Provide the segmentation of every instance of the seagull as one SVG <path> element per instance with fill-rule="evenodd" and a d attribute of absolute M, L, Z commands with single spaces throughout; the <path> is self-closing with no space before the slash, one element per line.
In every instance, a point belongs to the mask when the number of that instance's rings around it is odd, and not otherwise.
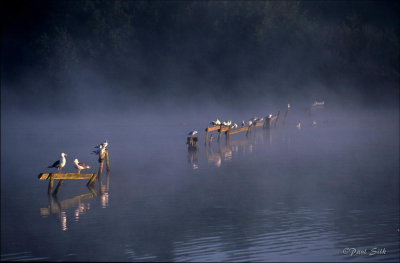
<path fill-rule="evenodd" d="M 80 173 L 81 170 L 90 168 L 90 166 L 84 163 L 79 162 L 78 159 L 75 159 L 74 162 L 75 166 L 78 170 L 79 175 Z"/>
<path fill-rule="evenodd" d="M 232 125 L 232 123 L 230 119 L 228 122 L 223 122 L 222 124 L 226 126 L 228 126 Z"/>
<path fill-rule="evenodd" d="M 93 147 L 96 148 L 106 148 L 108 145 L 108 141 L 107 140 L 97 146 Z"/>
<path fill-rule="evenodd" d="M 219 119 L 218 120 L 218 117 L 216 121 L 213 121 L 209 124 L 214 125 L 220 125 L 221 123 Z"/>
<path fill-rule="evenodd" d="M 316 127 L 317 126 L 317 122 L 316 121 L 312 121 L 312 127 Z"/>
<path fill-rule="evenodd" d="M 296 126 L 296 128 L 301 129 L 301 123 L 299 122 Z"/>
<path fill-rule="evenodd" d="M 291 107 L 291 105 L 289 104 L 287 104 L 287 108 L 290 109 Z"/>
<path fill-rule="evenodd" d="M 243 119 L 241 125 L 242 126 L 244 127 L 246 125 Z"/>
<path fill-rule="evenodd" d="M 58 171 L 62 171 L 61 170 L 66 164 L 66 160 L 65 156 L 67 156 L 67 154 L 63 153 L 61 153 L 61 158 L 53 163 L 53 165 L 47 167 L 50 168 L 57 168 Z"/>
<path fill-rule="evenodd" d="M 270 114 L 268 116 L 269 119 L 273 117 L 272 116 L 274 115 Z"/>
<path fill-rule="evenodd" d="M 189 132 L 188 135 L 193 136 L 199 133 L 197 132 L 199 131 L 194 131 L 196 130 Z"/>
<path fill-rule="evenodd" d="M 235 123 L 230 127 L 233 128 L 237 128 L 239 126 Z"/>
<path fill-rule="evenodd" d="M 95 148 L 99 148 L 91 153 L 94 153 L 98 155 L 103 151 L 106 149 L 102 147 L 104 146 L 101 144 L 100 145 L 95 147 Z"/>

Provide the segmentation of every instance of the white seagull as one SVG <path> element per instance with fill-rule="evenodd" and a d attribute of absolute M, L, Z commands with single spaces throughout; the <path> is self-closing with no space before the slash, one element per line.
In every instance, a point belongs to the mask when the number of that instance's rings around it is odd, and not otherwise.
<path fill-rule="evenodd" d="M 290 104 L 287 104 L 287 107 L 288 109 L 292 107 L 291 106 Z"/>
<path fill-rule="evenodd" d="M 232 123 L 230 119 L 228 122 L 223 122 L 222 124 L 225 126 L 230 126 Z"/>
<path fill-rule="evenodd" d="M 90 168 L 90 166 L 84 163 L 79 162 L 78 159 L 75 159 L 74 162 L 75 166 L 78 170 L 78 172 L 79 174 L 81 170 Z"/>
<path fill-rule="evenodd" d="M 214 125 L 220 125 L 221 123 L 219 119 L 218 120 L 218 117 L 216 121 L 213 121 L 209 124 Z"/>
<path fill-rule="evenodd" d="M 296 126 L 297 129 L 301 129 L 301 123 L 299 122 Z"/>
<path fill-rule="evenodd" d="M 57 168 L 58 172 L 59 171 L 66 165 L 66 160 L 67 159 L 64 157 L 68 155 L 65 153 L 61 153 L 61 158 L 53 163 L 53 165 L 47 167 L 50 168 Z"/>
<path fill-rule="evenodd" d="M 198 134 L 198 132 L 194 130 L 194 131 L 189 132 L 188 135 L 193 136 L 197 134 Z"/>
<path fill-rule="evenodd" d="M 241 125 L 241 126 L 245 126 L 246 125 L 243 119 Z"/>
<path fill-rule="evenodd" d="M 317 126 L 317 122 L 316 121 L 312 121 L 312 127 L 316 127 Z"/>

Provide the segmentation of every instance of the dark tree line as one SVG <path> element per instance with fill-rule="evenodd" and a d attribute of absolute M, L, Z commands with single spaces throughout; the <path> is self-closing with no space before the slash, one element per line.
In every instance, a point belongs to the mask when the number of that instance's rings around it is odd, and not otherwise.
<path fill-rule="evenodd" d="M 247 79 L 266 79 L 285 87 L 285 80 L 290 79 L 291 87 L 306 85 L 311 78 L 331 85 L 333 90 L 337 82 L 344 80 L 377 96 L 381 91 L 380 85 L 389 85 L 389 89 L 395 89 L 399 78 L 399 4 L 395 1 L 109 1 L 101 0 L 23 1 L 2 1 L 2 76 L 12 83 L 28 73 L 44 75 L 56 85 L 62 85 L 66 75 L 78 65 L 95 68 L 102 75 L 117 80 L 124 86 L 133 81 L 153 91 L 160 91 L 160 86 L 152 71 L 165 80 L 167 74 L 180 72 L 214 84 L 221 91 L 235 93 Z"/>

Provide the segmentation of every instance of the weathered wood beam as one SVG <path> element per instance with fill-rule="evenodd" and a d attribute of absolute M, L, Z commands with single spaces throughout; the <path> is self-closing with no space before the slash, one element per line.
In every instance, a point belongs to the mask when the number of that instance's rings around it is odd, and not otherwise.
<path fill-rule="evenodd" d="M 41 180 L 47 180 L 54 179 L 52 180 L 59 179 L 88 179 L 92 178 L 92 176 L 96 174 L 92 173 L 88 174 L 70 173 L 41 173 L 38 175 L 38 179 Z"/>
<path fill-rule="evenodd" d="M 216 131 L 219 129 L 220 129 L 221 125 L 216 125 L 208 127 L 204 130 L 207 132 Z"/>
<path fill-rule="evenodd" d="M 220 132 L 225 132 L 229 130 L 231 128 L 228 126 L 221 126 L 221 128 L 217 130 Z"/>
<path fill-rule="evenodd" d="M 237 133 L 245 131 L 248 131 L 249 127 L 248 125 L 247 127 L 243 127 L 235 129 L 231 129 L 225 132 L 228 134 L 228 135 Z"/>

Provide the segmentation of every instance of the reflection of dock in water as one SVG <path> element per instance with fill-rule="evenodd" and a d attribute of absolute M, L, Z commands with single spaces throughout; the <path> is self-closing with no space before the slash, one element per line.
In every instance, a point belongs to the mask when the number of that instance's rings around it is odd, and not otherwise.
<path fill-rule="evenodd" d="M 232 161 L 235 155 L 253 153 L 255 146 L 260 149 L 271 146 L 269 149 L 276 150 L 278 146 L 283 146 L 287 151 L 292 143 L 292 137 L 291 130 L 298 126 L 297 130 L 300 130 L 300 124 L 303 128 L 303 120 L 305 129 L 312 127 L 314 130 L 320 123 L 316 120 L 304 120 L 304 117 L 299 116 L 295 116 L 288 118 L 292 109 L 291 105 L 287 103 L 287 107 L 280 119 L 280 110 L 275 114 L 270 114 L 264 117 L 254 117 L 247 121 L 242 120 L 240 128 L 236 123 L 229 122 L 211 121 L 211 126 L 205 127 L 205 139 L 204 143 L 205 151 L 205 156 L 208 163 L 212 163 L 217 167 L 221 167 L 222 163 Z M 199 138 L 188 138 L 188 159 L 191 164 L 193 169 L 199 169 L 199 164 L 198 153 L 199 149 L 197 143 Z M 316 101 L 311 107 L 312 111 L 324 109 L 325 101 L 319 102 Z M 223 133 L 225 136 L 225 140 L 221 140 Z M 218 136 L 214 144 L 214 135 Z M 294 122 L 298 123 L 296 127 L 293 123 Z"/>
<path fill-rule="evenodd" d="M 212 164 L 217 168 L 221 167 L 224 162 L 231 162 L 235 157 L 235 156 L 251 154 L 253 153 L 256 146 L 269 145 L 276 141 L 277 131 L 274 129 L 252 129 L 249 134 L 243 133 L 242 132 L 242 136 L 226 136 L 224 141 L 218 141 L 214 143 L 205 143 L 203 147 L 204 147 L 205 156 L 207 163 Z M 196 147 L 188 147 L 188 162 L 192 165 L 192 169 L 199 169 L 199 145 Z"/>
<path fill-rule="evenodd" d="M 49 205 L 45 208 L 40 208 L 40 215 L 45 218 L 53 214 L 58 215 L 62 231 L 68 230 L 68 222 L 69 224 L 68 215 L 68 210 L 73 209 L 73 221 L 78 222 L 82 214 L 87 213 L 92 207 L 90 201 L 96 198 L 100 198 L 101 208 L 108 208 L 109 198 L 109 182 L 110 175 L 108 171 L 106 178 L 106 182 L 104 185 L 100 177 L 99 181 L 98 179 L 99 185 L 98 189 L 93 185 L 87 185 L 89 192 L 84 194 L 81 194 L 71 198 L 60 201 L 56 194 L 49 194 L 48 199 Z"/>
<path fill-rule="evenodd" d="M 54 214 L 58 215 L 60 220 L 61 228 L 64 231 L 68 230 L 68 210 L 74 208 L 74 212 L 73 214 L 75 223 L 79 221 L 80 215 L 85 213 L 91 209 L 91 205 L 89 200 L 100 197 L 101 208 L 107 208 L 109 201 L 110 168 L 109 164 L 108 151 L 105 160 L 101 158 L 99 165 L 98 173 L 94 174 L 57 173 L 43 173 L 39 174 L 39 180 L 49 180 L 48 193 L 48 207 L 44 208 L 40 208 L 40 215 L 45 218 Z M 58 199 L 58 193 L 65 179 L 90 179 L 86 186 L 90 192 L 81 194 L 71 198 L 60 201 Z M 105 185 L 103 184 L 101 176 L 102 176 L 105 161 L 107 168 Z M 60 180 L 53 192 L 53 186 L 56 179 Z M 98 184 L 98 188 L 97 190 L 94 184 L 97 180 Z"/>

